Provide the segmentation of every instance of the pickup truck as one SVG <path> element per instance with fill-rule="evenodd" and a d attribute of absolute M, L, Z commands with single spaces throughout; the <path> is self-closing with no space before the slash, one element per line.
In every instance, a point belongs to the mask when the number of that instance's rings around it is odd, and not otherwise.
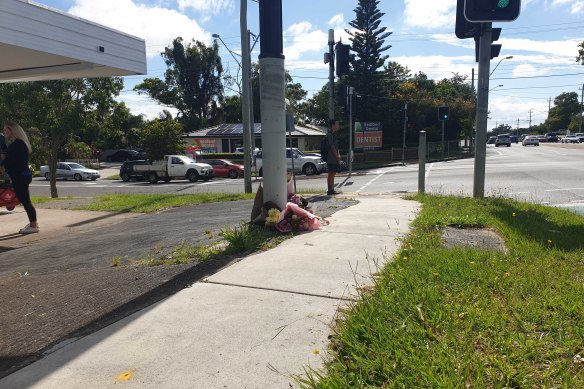
<path fill-rule="evenodd" d="M 321 174 L 326 168 L 326 163 L 319 157 L 306 155 L 296 148 L 287 148 L 286 153 L 287 169 L 292 171 L 292 160 L 294 157 L 294 169 L 297 173 L 301 173 L 307 175 Z M 258 151 L 254 157 L 254 165 L 259 176 L 263 176 L 262 165 L 262 151 Z"/>
<path fill-rule="evenodd" d="M 128 174 L 131 176 L 141 175 L 144 179 L 153 184 L 161 180 L 168 182 L 172 179 L 187 179 L 191 182 L 195 182 L 200 179 L 207 181 L 213 177 L 214 173 L 213 169 L 210 165 L 203 163 L 199 163 L 188 157 L 183 155 L 165 155 L 162 161 L 154 161 L 148 164 L 136 164 L 129 167 L 130 171 Z"/>

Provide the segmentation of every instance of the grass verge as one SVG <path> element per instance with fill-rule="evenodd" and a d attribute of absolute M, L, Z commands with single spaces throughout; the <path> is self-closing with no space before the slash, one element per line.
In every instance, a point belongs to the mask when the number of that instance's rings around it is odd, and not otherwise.
<path fill-rule="evenodd" d="M 84 210 L 116 212 L 137 212 L 144 213 L 155 212 L 164 209 L 202 203 L 233 201 L 255 198 L 255 194 L 235 193 L 205 193 L 203 194 L 189 194 L 185 195 L 163 194 L 125 194 L 103 195 L 97 196 L 95 201 L 90 204 L 79 208 Z"/>
<path fill-rule="evenodd" d="M 584 387 L 584 364 L 575 357 L 584 353 L 584 218 L 565 210 L 495 198 L 481 200 L 469 198 L 425 196 L 413 197 L 424 205 L 395 259 L 378 274 L 376 285 L 370 292 L 363 292 L 362 300 L 347 309 L 345 318 L 339 323 L 323 373 L 311 371 L 300 383 L 303 387 L 320 388 L 416 388 L 429 387 L 452 388 L 499 388 Z M 487 227 L 495 230 L 504 238 L 508 251 L 504 253 L 470 248 L 444 248 L 440 228 L 448 225 L 462 227 Z"/>
<path fill-rule="evenodd" d="M 162 253 L 163 249 L 162 247 L 156 249 L 145 258 L 133 262 L 133 264 L 141 266 L 155 266 L 181 264 L 206 261 L 216 259 L 225 255 L 233 255 L 247 253 L 260 250 L 267 250 L 276 246 L 286 239 L 293 236 L 292 234 L 282 235 L 272 228 L 265 228 L 247 223 L 237 227 L 225 227 L 219 234 L 223 240 L 206 245 L 197 245 L 186 243 L 180 244 L 174 247 L 166 253 Z M 120 266 L 122 261 L 121 257 L 114 257 L 112 260 L 112 267 Z M 212 232 L 206 232 L 212 239 Z"/>

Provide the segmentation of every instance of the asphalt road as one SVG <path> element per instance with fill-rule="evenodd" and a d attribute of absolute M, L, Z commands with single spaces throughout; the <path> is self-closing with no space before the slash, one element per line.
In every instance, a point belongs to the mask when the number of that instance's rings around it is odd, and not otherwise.
<path fill-rule="evenodd" d="M 514 144 L 510 147 L 496 147 L 487 144 L 485 196 L 503 196 L 523 201 L 547 204 L 577 205 L 584 202 L 584 183 L 580 183 L 583 175 L 581 168 L 584 164 L 584 144 L 542 144 L 538 147 L 524 147 L 519 144 Z M 179 194 L 209 192 L 222 192 L 239 193 L 244 191 L 243 179 L 232 179 L 215 178 L 208 182 L 191 183 L 185 180 L 153 185 L 142 182 L 131 182 L 125 183 L 120 180 L 101 179 L 94 182 L 58 181 L 59 196 L 88 197 L 109 193 L 175 193 Z M 418 164 L 405 165 L 357 172 L 350 176 L 345 173 L 337 176 L 336 183 L 341 185 L 340 190 L 345 192 L 368 193 L 399 193 L 416 192 L 418 188 Z M 426 164 L 426 193 L 473 196 L 474 158 L 442 162 L 430 163 Z M 300 176 L 297 181 L 298 190 L 326 191 L 326 174 L 308 177 Z M 48 182 L 42 179 L 35 179 L 31 187 L 32 194 L 49 196 Z M 262 179 L 253 179 L 253 189 L 255 193 Z"/>

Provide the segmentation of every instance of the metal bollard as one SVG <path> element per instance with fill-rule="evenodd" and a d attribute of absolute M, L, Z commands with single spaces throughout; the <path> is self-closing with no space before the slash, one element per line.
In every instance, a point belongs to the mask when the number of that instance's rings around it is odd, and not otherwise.
<path fill-rule="evenodd" d="M 419 135 L 418 158 L 419 162 L 418 181 L 418 193 L 425 194 L 425 175 L 426 153 L 426 131 L 420 131 Z"/>

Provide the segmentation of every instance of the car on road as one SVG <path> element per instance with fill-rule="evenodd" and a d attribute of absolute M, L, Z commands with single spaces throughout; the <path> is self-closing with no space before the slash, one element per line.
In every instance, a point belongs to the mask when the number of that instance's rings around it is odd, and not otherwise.
<path fill-rule="evenodd" d="M 505 134 L 501 134 L 496 137 L 495 143 L 495 147 L 504 146 L 511 147 L 511 139 L 509 135 Z"/>
<path fill-rule="evenodd" d="M 581 141 L 579 137 L 575 135 L 567 135 L 562 138 L 561 143 L 581 143 Z"/>
<path fill-rule="evenodd" d="M 547 142 L 551 143 L 555 143 L 559 141 L 559 139 L 557 133 L 551 132 L 550 133 L 546 133 L 545 135 Z"/>
<path fill-rule="evenodd" d="M 573 135 L 579 138 L 580 142 L 580 143 L 584 143 L 584 133 L 577 133 L 573 134 Z"/>
<path fill-rule="evenodd" d="M 133 179 L 140 180 L 144 179 L 142 172 L 136 173 L 133 168 L 133 166 L 138 165 L 147 165 L 151 163 L 149 160 L 135 160 L 131 161 L 124 161 L 120 168 L 119 174 L 121 179 L 125 182 L 127 182 Z"/>
<path fill-rule="evenodd" d="M 532 135 L 528 135 L 523 139 L 522 144 L 524 146 L 532 145 L 535 146 L 539 146 L 539 138 L 536 136 Z"/>
<path fill-rule="evenodd" d="M 200 161 L 200 162 L 210 164 L 213 168 L 215 177 L 226 177 L 234 179 L 244 177 L 244 166 L 240 164 L 237 164 L 229 160 L 223 159 L 209 159 Z"/>
<path fill-rule="evenodd" d="M 497 137 L 495 136 L 490 136 L 488 140 L 487 139 L 487 144 L 495 144 L 496 140 Z"/>
<path fill-rule="evenodd" d="M 139 151 L 131 149 L 122 149 L 117 151 L 105 157 L 105 161 L 110 162 L 122 162 L 128 160 L 137 160 L 144 159 L 144 157 Z"/>
<path fill-rule="evenodd" d="M 101 177 L 97 170 L 87 168 L 84 166 L 77 163 L 71 162 L 57 162 L 56 170 L 55 179 L 73 179 L 77 181 L 88 180 L 95 180 Z M 51 177 L 51 173 L 48 165 L 40 166 L 40 175 L 44 177 L 48 181 Z"/>
<path fill-rule="evenodd" d="M 517 144 L 519 140 L 518 136 L 514 135 L 510 135 L 511 142 L 512 142 Z"/>

